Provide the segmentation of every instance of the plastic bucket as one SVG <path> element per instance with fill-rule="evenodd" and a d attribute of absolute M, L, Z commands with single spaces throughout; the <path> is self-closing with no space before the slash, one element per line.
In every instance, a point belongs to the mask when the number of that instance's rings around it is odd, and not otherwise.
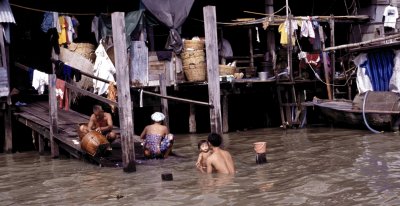
<path fill-rule="evenodd" d="M 254 144 L 254 149 L 257 154 L 267 153 L 266 152 L 267 147 L 267 142 L 257 142 L 252 144 Z"/>
<path fill-rule="evenodd" d="M 258 77 L 259 75 L 260 80 L 267 80 L 268 76 L 268 72 L 258 72 Z"/>

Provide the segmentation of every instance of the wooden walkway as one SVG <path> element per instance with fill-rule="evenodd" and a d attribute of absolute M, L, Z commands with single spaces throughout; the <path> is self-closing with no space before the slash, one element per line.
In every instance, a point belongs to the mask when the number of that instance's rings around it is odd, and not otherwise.
<path fill-rule="evenodd" d="M 104 157 L 94 157 L 86 153 L 81 147 L 77 132 L 77 130 L 79 123 L 87 123 L 90 117 L 72 110 L 67 111 L 62 109 L 58 109 L 58 133 L 54 135 L 55 140 L 59 147 L 67 152 L 74 157 L 80 159 L 87 159 L 102 166 L 119 166 L 122 161 L 122 154 L 120 142 L 121 141 L 117 140 L 111 144 L 113 149 L 110 156 Z M 45 140 L 50 140 L 49 103 L 48 101 L 38 101 L 29 103 L 25 106 L 18 107 L 14 114 L 15 118 L 21 123 L 32 129 L 32 131 L 38 134 L 39 153 L 43 155 Z M 137 135 L 135 137 L 135 153 L 136 158 L 142 158 L 143 156 L 142 149 Z M 113 128 L 118 132 L 119 128 L 115 127 Z"/>

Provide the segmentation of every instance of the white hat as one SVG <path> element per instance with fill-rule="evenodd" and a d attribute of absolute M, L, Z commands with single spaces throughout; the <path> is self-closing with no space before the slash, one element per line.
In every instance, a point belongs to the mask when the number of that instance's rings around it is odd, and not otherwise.
<path fill-rule="evenodd" d="M 151 115 L 151 119 L 156 122 L 160 122 L 164 120 L 165 119 L 165 115 L 163 113 L 159 112 L 156 112 Z"/>

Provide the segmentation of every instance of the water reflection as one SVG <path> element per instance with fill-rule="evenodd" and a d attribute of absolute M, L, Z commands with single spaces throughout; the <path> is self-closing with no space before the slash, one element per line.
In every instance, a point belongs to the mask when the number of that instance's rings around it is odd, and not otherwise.
<path fill-rule="evenodd" d="M 35 152 L 0 155 L 0 205 L 263 205 L 267 204 L 274 205 L 400 205 L 400 137 L 395 133 L 372 134 L 368 131 L 325 128 L 312 128 L 286 131 L 276 128 L 224 134 L 224 147 L 231 152 L 238 172 L 233 176 L 213 174 L 209 175 L 200 173 L 195 167 L 198 152 L 197 145 L 198 140 L 207 138 L 207 134 L 177 135 L 174 152 L 180 155 L 163 160 L 149 160 L 137 165 L 137 173 L 124 173 L 121 168 L 101 168 L 81 160 L 69 159 L 52 159 L 49 155 L 40 156 Z M 267 154 L 268 164 L 256 164 L 253 142 L 268 141 Z M 173 181 L 162 181 L 161 176 L 164 172 L 173 174 Z"/>

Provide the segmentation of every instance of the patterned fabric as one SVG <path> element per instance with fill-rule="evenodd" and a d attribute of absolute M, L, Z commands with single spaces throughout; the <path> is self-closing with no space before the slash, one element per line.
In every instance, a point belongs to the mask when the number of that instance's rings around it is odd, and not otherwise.
<path fill-rule="evenodd" d="M 171 145 L 173 141 L 173 139 L 172 135 L 168 135 L 165 137 L 162 136 L 157 134 L 147 134 L 145 138 L 144 144 L 144 148 L 148 150 L 150 153 L 150 157 L 153 158 L 162 157 L 163 155 L 168 149 Z"/>

